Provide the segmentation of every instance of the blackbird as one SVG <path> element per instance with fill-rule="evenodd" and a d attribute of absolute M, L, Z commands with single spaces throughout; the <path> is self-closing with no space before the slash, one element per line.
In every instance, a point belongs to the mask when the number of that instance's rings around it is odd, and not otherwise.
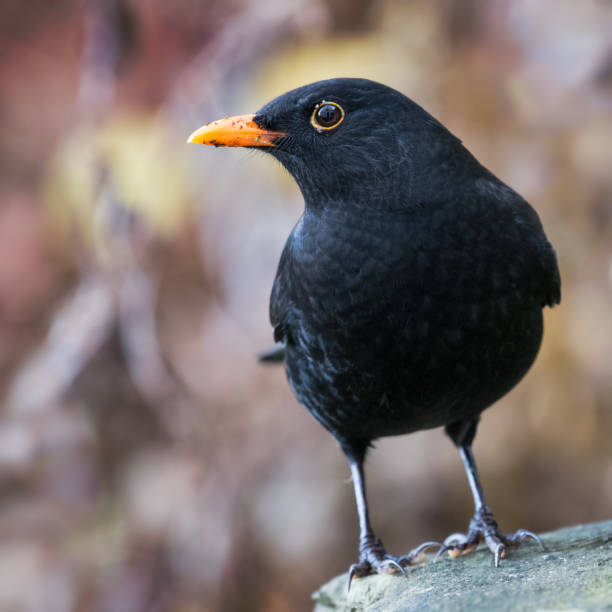
<path fill-rule="evenodd" d="M 189 142 L 219 146 L 260 147 L 280 161 L 296 180 L 305 200 L 305 209 L 285 244 L 271 293 L 270 314 L 275 340 L 285 345 L 265 358 L 284 361 L 288 380 L 301 404 L 335 437 L 350 463 L 360 527 L 359 561 L 351 566 L 348 580 L 375 572 L 403 571 L 430 542 L 399 558 L 389 555 L 372 528 L 368 514 L 363 466 L 366 452 L 374 439 L 442 426 L 460 452 L 476 508 L 466 534 L 451 534 L 440 547 L 454 555 L 473 550 L 483 539 L 493 554 L 496 567 L 509 546 L 537 536 L 523 529 L 509 535 L 501 532 L 484 498 L 471 447 L 481 412 L 513 388 L 524 376 L 536 357 L 543 333 L 542 308 L 560 302 L 560 278 L 555 253 L 532 206 L 477 161 L 454 135 L 412 100 L 385 85 L 363 79 L 339 78 L 312 83 L 284 94 L 262 107 L 256 114 L 227 118 L 204 125 L 190 136 Z"/>

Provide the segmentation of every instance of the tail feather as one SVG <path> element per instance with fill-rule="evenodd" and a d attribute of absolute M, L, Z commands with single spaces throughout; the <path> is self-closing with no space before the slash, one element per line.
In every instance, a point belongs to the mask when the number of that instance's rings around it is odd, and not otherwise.
<path fill-rule="evenodd" d="M 285 353 L 285 347 L 282 343 L 273 348 L 263 352 L 258 355 L 258 362 L 268 364 L 271 363 L 279 363 L 284 361 Z"/>

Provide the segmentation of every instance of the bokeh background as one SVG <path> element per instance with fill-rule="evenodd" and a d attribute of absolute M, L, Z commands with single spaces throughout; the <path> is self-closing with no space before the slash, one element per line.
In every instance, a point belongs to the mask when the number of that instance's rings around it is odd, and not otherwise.
<path fill-rule="evenodd" d="M 401 89 L 445 123 L 481 161 L 534 204 L 558 253 L 563 280 L 563 305 L 545 314 L 546 334 L 539 360 L 519 387 L 485 414 L 475 445 L 487 497 L 503 529 L 541 531 L 612 516 L 612 3 L 606 0 L 401 1 L 397 0 L 102 0 L 87 3 L 75 0 L 3 0 L 0 6 L 0 532 L 0 610 L 15 611 L 298 611 L 311 609 L 310 593 L 322 582 L 347 569 L 356 558 L 357 527 L 348 467 L 334 441 L 291 396 L 281 367 L 257 365 L 256 354 L 272 345 L 267 315 L 268 296 L 281 248 L 303 205 L 297 187 L 278 164 L 262 154 L 185 145 L 187 134 L 207 120 L 252 111 L 292 87 L 331 76 L 365 76 Z M 367 467 L 374 525 L 392 553 L 399 554 L 422 542 L 465 529 L 473 507 L 457 452 L 439 430 L 379 441 Z"/>

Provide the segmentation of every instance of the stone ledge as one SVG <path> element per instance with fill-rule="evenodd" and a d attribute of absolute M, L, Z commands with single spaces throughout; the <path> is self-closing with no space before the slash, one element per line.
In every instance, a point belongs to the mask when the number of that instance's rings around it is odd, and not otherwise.
<path fill-rule="evenodd" d="M 511 548 L 498 569 L 494 568 L 491 554 L 481 546 L 476 552 L 455 559 L 441 558 L 434 564 L 429 556 L 426 562 L 407 569 L 407 580 L 400 575 L 375 575 L 353 580 L 351 591 L 347 593 L 348 574 L 340 575 L 323 586 L 312 596 L 316 601 L 315 612 L 407 612 L 413 610 L 492 610 L 496 612 L 520 610 L 595 610 L 612 609 L 612 521 L 567 528 L 541 535 L 547 550 L 543 552 L 534 544 L 527 543 L 518 548 Z"/>

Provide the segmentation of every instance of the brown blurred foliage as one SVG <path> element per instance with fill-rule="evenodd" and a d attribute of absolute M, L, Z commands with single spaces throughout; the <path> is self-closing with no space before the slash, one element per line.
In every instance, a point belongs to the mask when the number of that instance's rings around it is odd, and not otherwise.
<path fill-rule="evenodd" d="M 269 159 L 240 152 L 186 147 L 185 137 L 204 121 L 255 109 L 293 86 L 332 76 L 367 76 L 401 89 L 448 125 L 478 158 L 535 205 L 558 252 L 563 280 L 563 305 L 546 313 L 546 333 L 541 355 L 525 382 L 484 416 L 475 448 L 490 504 L 503 528 L 545 530 L 573 523 L 609 518 L 612 513 L 612 74 L 612 4 L 598 0 L 485 1 L 308 0 L 184 0 L 8 1 L 0 6 L 0 383 L 4 397 L 0 417 L 0 609 L 22 611 L 116 611 L 309 610 L 309 592 L 355 560 L 357 527 L 347 466 L 334 442 L 293 399 L 280 368 L 257 366 L 255 355 L 271 344 L 266 301 L 283 241 L 300 213 L 301 199 L 291 179 Z M 472 506 L 458 456 L 439 430 L 381 441 L 367 464 L 374 523 L 393 554 L 466 527 Z"/>

